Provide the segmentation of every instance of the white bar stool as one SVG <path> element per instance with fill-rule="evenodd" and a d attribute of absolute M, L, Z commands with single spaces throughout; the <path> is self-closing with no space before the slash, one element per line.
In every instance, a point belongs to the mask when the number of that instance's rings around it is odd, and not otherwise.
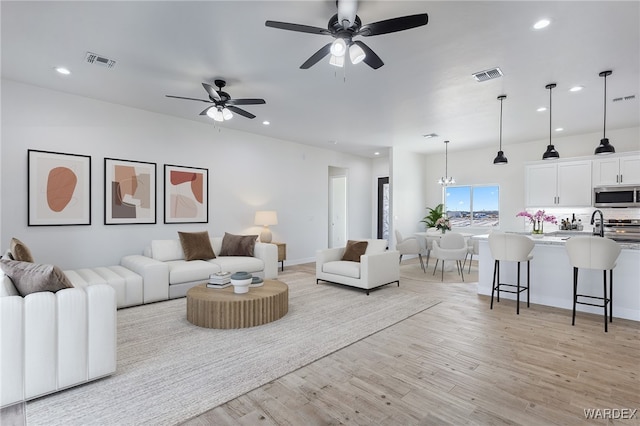
<path fill-rule="evenodd" d="M 568 253 L 570 263 L 573 267 L 573 304 L 572 325 L 575 325 L 576 308 L 576 304 L 604 307 L 604 331 L 608 332 L 607 319 L 612 323 L 613 287 L 613 270 L 616 265 L 616 261 L 621 251 L 620 245 L 610 239 L 597 236 L 588 236 L 586 237 L 574 237 L 567 240 L 565 246 Z M 603 297 L 580 294 L 577 293 L 578 277 L 578 268 L 603 270 Z M 578 300 L 579 297 L 582 298 L 602 300 L 602 304 L 592 303 Z M 607 290 L 607 269 L 609 272 L 609 287 Z M 610 308 L 607 314 L 607 304 Z"/>
<path fill-rule="evenodd" d="M 516 294 L 516 313 L 519 314 L 520 298 L 520 292 L 527 291 L 527 307 L 530 307 L 530 262 L 533 257 L 531 253 L 534 247 L 534 242 L 528 237 L 523 235 L 499 232 L 493 232 L 488 236 L 488 241 L 491 254 L 495 261 L 494 266 L 491 301 L 490 309 L 493 309 L 494 292 L 497 292 L 497 302 L 499 302 L 500 291 Z M 500 283 L 500 261 L 517 262 L 517 284 Z M 520 263 L 527 261 L 527 281 L 526 286 L 521 285 L 520 270 Z M 515 288 L 515 290 L 506 290 L 501 287 Z"/>

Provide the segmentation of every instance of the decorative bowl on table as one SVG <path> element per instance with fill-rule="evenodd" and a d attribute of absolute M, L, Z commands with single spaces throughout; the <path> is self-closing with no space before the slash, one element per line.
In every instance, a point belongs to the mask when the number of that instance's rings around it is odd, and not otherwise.
<path fill-rule="evenodd" d="M 252 278 L 253 278 L 251 274 L 247 272 L 237 272 L 231 275 L 231 283 L 234 288 L 234 293 L 241 294 L 249 292 L 249 286 L 252 282 Z"/>
<path fill-rule="evenodd" d="M 252 276 L 252 281 L 250 285 L 250 287 L 259 287 L 263 285 L 264 283 L 263 279 L 259 277 L 255 276 L 253 278 Z"/>

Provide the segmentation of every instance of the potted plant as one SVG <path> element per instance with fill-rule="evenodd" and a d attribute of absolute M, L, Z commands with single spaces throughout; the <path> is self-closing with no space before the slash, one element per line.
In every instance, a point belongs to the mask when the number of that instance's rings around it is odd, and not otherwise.
<path fill-rule="evenodd" d="M 427 208 L 428 214 L 419 222 L 425 223 L 427 229 L 430 228 L 435 228 L 437 224 L 438 219 L 442 218 L 444 216 L 443 209 L 444 207 L 442 203 L 433 208 Z"/>

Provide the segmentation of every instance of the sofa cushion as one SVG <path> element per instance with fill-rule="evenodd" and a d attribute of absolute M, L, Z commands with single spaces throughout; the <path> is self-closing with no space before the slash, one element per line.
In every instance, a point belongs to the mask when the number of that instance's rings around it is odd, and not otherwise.
<path fill-rule="evenodd" d="M 322 265 L 322 272 L 341 276 L 354 278 L 359 279 L 360 277 L 360 262 L 344 261 L 331 261 L 333 262 L 328 262 Z"/>
<path fill-rule="evenodd" d="M 253 257 L 235 256 L 218 256 L 218 258 L 208 261 L 219 266 L 221 270 L 233 273 L 235 272 L 244 271 L 251 273 L 260 272 L 264 270 L 264 261 L 261 259 Z"/>
<path fill-rule="evenodd" d="M 258 237 L 258 235 L 238 235 L 230 234 L 225 232 L 222 242 L 221 250 L 219 254 L 221 256 L 246 256 L 253 257 L 255 244 Z"/>
<path fill-rule="evenodd" d="M 151 245 L 151 254 L 152 258 L 161 261 L 166 262 L 164 261 L 180 260 L 184 259 L 184 254 L 179 240 L 152 240 Z"/>
<path fill-rule="evenodd" d="M 61 270 L 57 266 L 44 264 L 38 264 L 13 260 L 1 259 L 0 266 L 6 275 L 10 277 L 14 285 L 22 297 L 32 293 L 47 291 L 54 292 L 66 288 L 72 288 L 72 285 Z"/>
<path fill-rule="evenodd" d="M 185 260 L 189 261 L 194 260 L 205 260 L 212 259 L 216 257 L 211 245 L 211 242 L 207 231 L 200 232 L 194 232 L 190 233 L 186 232 L 178 232 L 182 248 L 185 256 Z"/>
<path fill-rule="evenodd" d="M 368 241 L 360 241 L 348 240 L 342 259 L 344 261 L 360 262 L 360 257 L 367 251 Z"/>
<path fill-rule="evenodd" d="M 28 262 L 34 262 L 32 255 L 28 247 L 22 242 L 16 238 L 11 238 L 10 248 L 11 254 L 14 260 Z"/>
<path fill-rule="evenodd" d="M 202 260 L 196 260 L 188 262 L 183 260 L 166 262 L 169 268 L 169 285 L 198 281 L 206 282 L 209 278 L 209 275 L 220 271 L 220 267 L 218 265 Z"/>
<path fill-rule="evenodd" d="M 19 294 L 12 281 L 10 277 L 5 274 L 4 272 L 0 272 L 0 297 L 11 296 L 15 296 Z"/>

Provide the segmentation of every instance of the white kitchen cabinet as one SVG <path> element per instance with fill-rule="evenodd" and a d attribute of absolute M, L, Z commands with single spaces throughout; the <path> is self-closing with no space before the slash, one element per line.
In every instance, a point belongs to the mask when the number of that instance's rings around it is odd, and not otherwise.
<path fill-rule="evenodd" d="M 525 201 L 527 207 L 547 207 L 562 206 L 579 207 L 592 205 L 592 186 L 591 181 L 592 165 L 590 160 L 583 160 L 579 161 L 557 162 L 547 162 L 543 164 L 527 165 L 525 171 Z"/>
<path fill-rule="evenodd" d="M 628 184 L 640 184 L 640 155 L 635 154 L 616 157 L 610 157 L 592 160 L 592 177 L 594 186 Z"/>

